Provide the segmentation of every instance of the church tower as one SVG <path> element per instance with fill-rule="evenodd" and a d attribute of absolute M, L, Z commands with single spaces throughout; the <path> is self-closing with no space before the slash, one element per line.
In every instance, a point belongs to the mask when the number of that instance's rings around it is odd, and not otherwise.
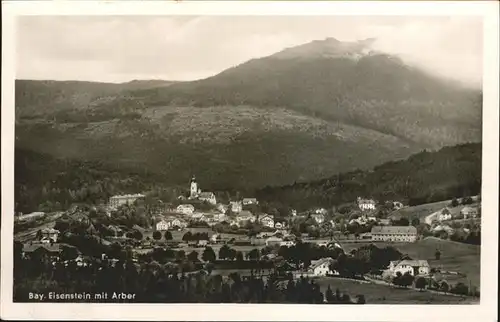
<path fill-rule="evenodd" d="M 197 197 L 198 193 L 198 188 L 197 183 L 195 177 L 196 176 L 193 176 L 190 183 L 190 198 L 194 198 Z"/>

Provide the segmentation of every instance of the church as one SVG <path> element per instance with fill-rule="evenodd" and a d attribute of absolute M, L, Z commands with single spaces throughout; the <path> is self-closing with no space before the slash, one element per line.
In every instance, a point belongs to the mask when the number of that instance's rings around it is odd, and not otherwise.
<path fill-rule="evenodd" d="M 214 193 L 212 192 L 202 192 L 197 183 L 196 180 L 195 176 L 193 176 L 190 183 L 190 192 L 189 199 L 197 199 L 203 201 L 205 201 L 213 205 L 217 204 L 216 203 L 216 198 Z"/>

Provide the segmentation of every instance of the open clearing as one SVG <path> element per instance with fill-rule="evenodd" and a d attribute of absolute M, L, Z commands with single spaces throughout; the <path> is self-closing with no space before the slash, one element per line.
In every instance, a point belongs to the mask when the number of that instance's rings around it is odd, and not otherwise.
<path fill-rule="evenodd" d="M 315 279 L 316 283 L 320 286 L 321 291 L 325 294 L 329 284 L 334 293 L 337 287 L 341 293 L 345 292 L 353 298 L 359 294 L 364 294 L 367 304 L 473 304 L 479 304 L 479 299 L 474 299 L 442 294 L 438 294 L 425 291 L 421 292 L 417 290 L 393 288 L 392 286 L 367 283 L 361 283 L 357 281 L 327 277 Z"/>
<path fill-rule="evenodd" d="M 444 208 L 450 204 L 452 200 L 443 201 L 432 203 L 403 208 L 395 211 L 390 214 L 389 217 L 402 217 L 409 218 L 418 217 L 422 223 L 424 218 L 429 215 Z"/>
<path fill-rule="evenodd" d="M 467 244 L 440 239 L 433 237 L 429 237 L 414 243 L 372 243 L 379 248 L 389 246 L 396 248 L 402 253 L 407 255 L 414 259 L 423 259 L 428 260 L 431 268 L 441 268 L 441 270 L 459 272 L 466 275 L 465 277 L 461 276 L 457 276 L 447 275 L 442 277 L 452 283 L 464 282 L 467 285 L 471 284 L 480 288 L 480 246 Z M 350 243 L 342 244 L 346 253 L 352 250 L 371 243 L 369 242 L 364 244 L 358 243 Z M 436 249 L 440 249 L 441 257 L 438 261 L 435 258 Z"/>

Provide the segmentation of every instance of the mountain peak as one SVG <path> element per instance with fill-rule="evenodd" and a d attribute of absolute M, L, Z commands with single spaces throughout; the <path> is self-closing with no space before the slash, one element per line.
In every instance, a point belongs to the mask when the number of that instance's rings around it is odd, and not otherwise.
<path fill-rule="evenodd" d="M 362 40 L 350 42 L 343 42 L 332 37 L 328 37 L 322 40 L 315 40 L 302 45 L 287 48 L 271 56 L 280 59 L 303 58 L 328 58 L 345 57 L 365 55 L 372 53 L 372 45 L 376 38 L 370 38 Z"/>

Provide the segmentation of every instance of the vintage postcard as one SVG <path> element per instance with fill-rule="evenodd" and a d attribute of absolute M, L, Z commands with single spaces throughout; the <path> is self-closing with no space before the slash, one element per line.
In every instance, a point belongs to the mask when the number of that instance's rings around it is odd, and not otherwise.
<path fill-rule="evenodd" d="M 2 222 L 1 317 L 7 319 L 213 320 L 386 321 L 496 321 L 498 212 L 498 2 L 167 2 L 147 1 L 23 2 L 2 2 Z"/>

